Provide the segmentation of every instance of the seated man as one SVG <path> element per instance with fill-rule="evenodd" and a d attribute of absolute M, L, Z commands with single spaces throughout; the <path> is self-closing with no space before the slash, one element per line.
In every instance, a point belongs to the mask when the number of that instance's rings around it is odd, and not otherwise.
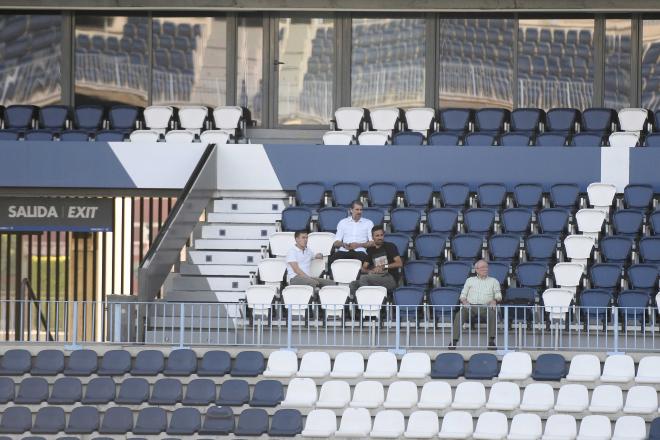
<path fill-rule="evenodd" d="M 338 259 L 358 259 L 364 262 L 367 258 L 366 249 L 373 245 L 372 234 L 373 223 L 368 219 L 362 217 L 363 203 L 356 199 L 351 205 L 350 216 L 339 221 L 335 237 L 334 248 L 340 248 L 329 256 L 329 264 Z"/>
<path fill-rule="evenodd" d="M 488 345 L 489 349 L 495 349 L 496 304 L 502 300 L 500 285 L 497 279 L 488 276 L 488 263 L 484 260 L 479 260 L 475 265 L 476 276 L 468 278 L 465 283 L 460 296 L 460 303 L 465 307 L 461 307 L 459 313 L 456 313 L 453 323 L 453 339 L 448 348 L 451 350 L 455 349 L 457 343 L 460 338 L 462 327 L 464 323 L 471 323 L 485 316 L 487 320 L 487 327 Z"/>
<path fill-rule="evenodd" d="M 399 270 L 403 264 L 401 258 L 395 245 L 389 242 L 384 242 L 384 229 L 382 225 L 377 225 L 372 228 L 373 246 L 367 249 L 367 259 L 363 263 L 360 276 L 358 280 L 351 283 L 351 292 L 352 296 L 359 287 L 368 286 L 382 286 L 386 288 L 388 293 L 388 297 L 391 297 L 398 284 L 399 276 Z"/>
<path fill-rule="evenodd" d="M 307 285 L 316 288 L 336 284 L 331 280 L 310 276 L 312 259 L 322 259 L 323 255 L 319 253 L 315 255 L 307 246 L 308 239 L 308 235 L 307 231 L 296 231 L 294 234 L 296 244 L 290 249 L 286 257 L 287 267 L 287 280 L 289 285 Z"/>

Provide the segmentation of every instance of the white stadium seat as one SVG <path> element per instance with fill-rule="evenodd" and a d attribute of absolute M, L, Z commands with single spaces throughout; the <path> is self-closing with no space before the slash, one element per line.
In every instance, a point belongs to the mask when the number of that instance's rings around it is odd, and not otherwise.
<path fill-rule="evenodd" d="M 269 238 L 269 245 L 271 254 L 277 257 L 286 257 L 289 251 L 295 244 L 294 232 L 276 232 L 271 234 Z"/>
<path fill-rule="evenodd" d="M 344 306 L 350 294 L 350 287 L 345 285 L 343 286 L 324 286 L 319 291 L 319 296 L 321 304 L 321 308 L 324 310 L 326 318 L 331 317 L 340 318 L 343 316 Z"/>
<path fill-rule="evenodd" d="M 373 423 L 373 427 L 369 437 L 376 438 L 398 438 L 404 435 L 405 427 L 404 416 L 400 411 L 392 410 L 384 410 L 377 413 Z"/>
<path fill-rule="evenodd" d="M 652 414 L 658 411 L 659 404 L 657 392 L 654 387 L 646 385 L 638 385 L 630 388 L 627 393 L 625 405 L 623 409 L 623 413 L 634 414 Z"/>
<path fill-rule="evenodd" d="M 351 400 L 350 387 L 348 383 L 344 381 L 335 380 L 331 380 L 323 383 L 316 406 L 318 408 L 344 408 L 348 406 Z"/>
<path fill-rule="evenodd" d="M 409 416 L 407 428 L 404 434 L 404 438 L 423 438 L 427 439 L 436 437 L 439 431 L 439 419 L 437 413 L 434 411 L 415 411 Z"/>
<path fill-rule="evenodd" d="M 563 289 L 570 290 L 575 295 L 585 268 L 582 264 L 573 262 L 561 262 L 554 265 L 553 274 L 557 285 Z"/>
<path fill-rule="evenodd" d="M 550 320 L 565 320 L 571 303 L 573 300 L 574 294 L 571 290 L 556 288 L 549 289 L 546 289 L 542 295 L 545 311 L 549 316 Z"/>
<path fill-rule="evenodd" d="M 395 107 L 385 107 L 381 108 L 375 108 L 370 110 L 370 116 L 372 128 L 377 131 L 382 131 L 387 132 L 391 135 L 396 128 L 396 123 L 400 116 L 400 110 Z"/>
<path fill-rule="evenodd" d="M 505 414 L 498 412 L 485 412 L 480 414 L 473 434 L 473 439 L 492 440 L 502 440 L 506 439 L 508 431 L 508 422 L 507 417 Z"/>
<path fill-rule="evenodd" d="M 229 143 L 230 137 L 230 133 L 224 130 L 206 130 L 200 134 L 200 142 L 204 144 L 214 144 L 221 145 Z"/>
<path fill-rule="evenodd" d="M 521 399 L 520 390 L 519 386 L 515 383 L 511 382 L 495 382 L 490 389 L 489 398 L 485 408 L 492 410 L 505 410 L 505 411 L 517 409 L 519 407 Z"/>
<path fill-rule="evenodd" d="M 577 426 L 575 418 L 573 416 L 565 414 L 552 414 L 547 420 L 545 424 L 545 429 L 541 440 L 574 440 L 577 435 Z"/>
<path fill-rule="evenodd" d="M 298 372 L 296 374 L 297 377 L 324 378 L 330 375 L 331 369 L 331 360 L 329 354 L 326 352 L 309 352 L 304 354 L 302 358 Z"/>
<path fill-rule="evenodd" d="M 229 132 L 234 136 L 236 136 L 237 129 L 240 128 L 241 120 L 243 116 L 243 108 L 236 106 L 218 106 L 213 111 L 213 117 L 215 125 L 217 129 Z"/>
<path fill-rule="evenodd" d="M 615 132 L 609 135 L 609 141 L 610 147 L 617 148 L 632 148 L 636 147 L 639 143 L 639 134 L 632 132 Z"/>
<path fill-rule="evenodd" d="M 402 358 L 399 370 L 397 377 L 401 378 L 418 379 L 422 379 L 429 376 L 431 372 L 431 359 L 427 353 L 419 352 L 412 352 L 410 353 L 406 353 Z"/>
<path fill-rule="evenodd" d="M 586 267 L 591 256 L 595 244 L 595 240 L 593 236 L 585 235 L 570 235 L 565 238 L 563 242 L 567 257 L 571 259 L 571 262 L 580 264 Z"/>
<path fill-rule="evenodd" d="M 405 111 L 405 116 L 408 130 L 420 132 L 426 136 L 429 129 L 431 129 L 431 124 L 435 116 L 435 110 L 432 108 L 410 108 Z"/>
<path fill-rule="evenodd" d="M 587 192 L 590 205 L 594 208 L 602 210 L 608 214 L 616 193 L 616 186 L 608 183 L 595 182 L 588 185 Z"/>
<path fill-rule="evenodd" d="M 621 108 L 618 113 L 619 124 L 622 131 L 629 132 L 640 132 L 645 130 L 649 117 L 647 109 L 641 108 Z"/>
<path fill-rule="evenodd" d="M 519 408 L 523 411 L 543 412 L 548 411 L 554 407 L 555 403 L 555 398 L 554 391 L 551 385 L 544 383 L 531 383 L 525 387 L 521 404 Z"/>
<path fill-rule="evenodd" d="M 505 354 L 502 360 L 500 371 L 498 377 L 501 380 L 526 380 L 532 375 L 532 361 L 530 355 L 525 352 L 510 352 Z"/>
<path fill-rule="evenodd" d="M 506 438 L 509 440 L 539 440 L 541 437 L 543 432 L 541 418 L 536 414 L 518 413 L 512 419 L 508 437 Z"/>
<path fill-rule="evenodd" d="M 474 426 L 473 423 L 472 414 L 465 411 L 450 411 L 444 414 L 442 421 L 441 429 L 438 435 L 439 438 L 450 439 L 469 439 L 472 435 Z"/>
<path fill-rule="evenodd" d="M 387 289 L 382 286 L 363 286 L 358 288 L 355 294 L 358 306 L 361 312 L 362 318 L 379 318 L 382 306 L 383 303 L 387 295 Z M 352 261 L 350 260 L 342 260 L 345 261 Z"/>
<path fill-rule="evenodd" d="M 585 235 L 590 236 L 597 240 L 602 230 L 603 225 L 605 221 L 606 215 L 605 211 L 598 209 L 581 209 L 577 211 L 576 216 L 577 227 L 578 231 Z"/>
<path fill-rule="evenodd" d="M 347 285 L 356 280 L 362 265 L 362 261 L 355 259 L 340 259 L 334 261 L 331 266 L 332 276 L 333 274 L 333 280 L 339 284 L 345 284 Z"/>
<path fill-rule="evenodd" d="M 131 142 L 158 142 L 160 137 L 160 132 L 153 130 L 135 130 L 129 134 L 129 138 Z"/>
<path fill-rule="evenodd" d="M 418 408 L 439 410 L 447 408 L 451 405 L 452 399 L 452 391 L 450 386 L 447 382 L 437 381 L 429 381 L 424 383 L 417 406 Z"/>
<path fill-rule="evenodd" d="M 353 142 L 354 138 L 353 134 L 349 132 L 337 131 L 329 131 L 323 134 L 322 140 L 324 145 L 349 145 Z"/>
<path fill-rule="evenodd" d="M 340 352 L 335 358 L 332 373 L 329 375 L 334 378 L 357 378 L 362 376 L 364 372 L 364 358 L 362 354 L 358 352 Z"/>
<path fill-rule="evenodd" d="M 288 285 L 282 292 L 282 298 L 289 314 L 290 312 L 294 318 L 305 319 L 308 309 L 308 305 L 310 300 L 313 295 L 314 291 L 313 287 L 302 285 Z"/>
<path fill-rule="evenodd" d="M 302 432 L 302 436 L 309 437 L 315 437 L 328 438 L 335 434 L 337 427 L 336 415 L 335 415 L 334 411 L 327 409 L 314 409 L 306 416 L 305 427 Z"/>
<path fill-rule="evenodd" d="M 576 440 L 610 440 L 612 432 L 611 423 L 608 417 L 601 415 L 588 415 L 581 420 L 580 425 L 579 433 Z"/>
<path fill-rule="evenodd" d="M 396 381 L 389 385 L 386 399 L 383 405 L 385 408 L 392 409 L 409 409 L 413 407 L 417 404 L 418 398 L 417 385 L 411 381 Z"/>
<path fill-rule="evenodd" d="M 364 373 L 365 378 L 389 379 L 395 376 L 397 372 L 397 361 L 396 357 L 393 353 L 384 351 L 386 352 L 374 352 L 369 356 L 366 369 Z"/>
<path fill-rule="evenodd" d="M 333 248 L 334 243 L 335 239 L 335 234 L 328 232 L 313 232 L 308 234 L 308 241 L 307 245 L 310 250 L 315 254 L 320 252 L 325 257 L 329 256 Z"/>
<path fill-rule="evenodd" d="M 454 398 L 451 407 L 453 409 L 478 409 L 483 407 L 486 403 L 485 386 L 480 382 L 460 382 L 456 388 Z"/>
<path fill-rule="evenodd" d="M 155 131 L 160 134 L 164 134 L 169 127 L 169 123 L 172 117 L 174 111 L 173 107 L 167 106 L 149 106 L 144 109 L 143 114 L 146 128 Z"/>
<path fill-rule="evenodd" d="M 592 391 L 591 403 L 588 410 L 593 413 L 617 413 L 623 409 L 623 396 L 621 388 L 615 385 L 599 385 Z"/>
<path fill-rule="evenodd" d="M 266 369 L 262 374 L 266 377 L 277 377 L 282 378 L 291 377 L 295 375 L 298 369 L 298 360 L 295 352 L 287 350 L 278 350 L 272 352 L 268 357 Z"/>
<path fill-rule="evenodd" d="M 619 355 L 611 355 L 606 358 L 605 361 L 602 374 L 600 378 L 601 382 L 607 382 L 626 383 L 632 381 L 635 376 L 635 370 L 634 361 L 631 356 L 621 354 Z"/>
<path fill-rule="evenodd" d="M 203 106 L 182 106 L 184 107 L 179 107 L 178 116 L 181 128 L 192 131 L 198 135 L 203 128 L 209 112 L 208 108 Z"/>
<path fill-rule="evenodd" d="M 643 418 L 638 416 L 622 416 L 617 419 L 615 425 L 613 434 L 611 440 L 644 440 L 647 438 L 646 431 L 646 424 Z"/>
<path fill-rule="evenodd" d="M 590 382 L 595 381 L 600 378 L 601 374 L 600 360 L 597 356 L 590 354 L 578 354 L 571 359 L 569 370 L 566 379 L 569 381 L 581 381 Z"/>
<path fill-rule="evenodd" d="M 381 146 L 386 145 L 389 139 L 389 136 L 387 132 L 375 131 L 368 131 L 362 133 L 358 136 L 357 141 L 359 145 L 368 146 Z"/>
<path fill-rule="evenodd" d="M 371 416 L 368 410 L 364 408 L 347 408 L 342 415 L 339 429 L 335 434 L 336 437 L 349 438 L 367 438 L 372 428 Z"/>
<path fill-rule="evenodd" d="M 195 138 L 195 133 L 189 130 L 171 130 L 165 134 L 165 142 L 170 143 L 193 143 Z"/>
<path fill-rule="evenodd" d="M 637 374 L 635 378 L 635 382 L 640 383 L 645 383 L 660 384 L 660 356 L 645 356 L 639 360 Z"/>
<path fill-rule="evenodd" d="M 339 107 L 334 114 L 335 118 L 336 130 L 348 132 L 354 135 L 362 129 L 361 125 L 364 115 L 364 109 L 357 107 Z"/>
<path fill-rule="evenodd" d="M 272 285 L 277 288 L 282 284 L 287 267 L 285 260 L 281 258 L 267 258 L 259 262 L 257 268 L 260 281 L 265 284 Z"/>
<path fill-rule="evenodd" d="M 561 386 L 557 395 L 556 403 L 554 409 L 559 412 L 581 412 L 586 410 L 589 405 L 589 400 L 587 386 L 580 384 L 566 384 Z"/>
<path fill-rule="evenodd" d="M 317 400 L 317 390 L 315 382 L 309 378 L 292 378 L 287 387 L 286 397 L 281 404 L 283 407 L 306 408 L 313 407 Z"/>
<path fill-rule="evenodd" d="M 378 408 L 383 404 L 385 395 L 382 383 L 377 381 L 360 381 L 354 388 L 352 400 L 350 404 L 351 407 L 372 408 Z"/>
<path fill-rule="evenodd" d="M 270 308 L 276 294 L 276 290 L 273 286 L 261 285 L 254 285 L 248 287 L 245 292 L 247 304 L 252 311 L 254 315 L 258 315 L 267 316 L 269 314 Z"/>

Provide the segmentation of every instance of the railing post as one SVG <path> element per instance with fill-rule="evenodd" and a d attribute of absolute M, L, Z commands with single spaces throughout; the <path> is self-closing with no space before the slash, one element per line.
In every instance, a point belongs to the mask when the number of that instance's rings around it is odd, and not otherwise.
<path fill-rule="evenodd" d="M 64 349 L 72 351 L 78 350 L 82 348 L 81 346 L 77 344 L 78 330 L 78 302 L 74 300 L 73 305 L 73 326 L 72 343 L 69 345 L 65 345 Z"/>
<path fill-rule="evenodd" d="M 179 344 L 177 348 L 180 349 L 186 348 L 185 346 L 184 348 L 185 326 L 185 303 L 180 303 L 180 304 L 179 335 Z"/>
<path fill-rule="evenodd" d="M 503 338 L 504 338 L 503 349 L 500 351 L 503 353 L 507 353 L 510 351 L 509 348 L 509 305 L 504 305 L 503 319 L 504 323 Z M 494 315 L 497 316 L 497 313 Z"/>
<path fill-rule="evenodd" d="M 613 314 L 612 317 L 612 321 L 614 330 L 613 339 L 613 350 L 610 352 L 608 352 L 608 355 L 618 354 L 622 354 L 624 352 L 619 351 L 619 326 L 618 311 L 617 307 L 612 306 L 611 310 Z"/>
<path fill-rule="evenodd" d="M 395 309 L 395 349 L 388 350 L 396 355 L 402 355 L 406 353 L 406 350 L 400 348 L 401 319 L 400 312 L 400 306 L 396 304 Z"/>
<path fill-rule="evenodd" d="M 295 352 L 297 351 L 292 345 L 292 311 L 293 307 L 292 305 L 288 305 L 287 307 L 286 305 L 287 313 L 287 345 L 286 350 Z"/>

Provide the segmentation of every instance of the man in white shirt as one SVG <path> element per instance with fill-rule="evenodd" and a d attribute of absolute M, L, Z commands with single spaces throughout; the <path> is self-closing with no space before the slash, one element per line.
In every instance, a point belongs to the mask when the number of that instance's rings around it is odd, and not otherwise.
<path fill-rule="evenodd" d="M 296 244 L 291 248 L 287 254 L 286 260 L 287 264 L 287 280 L 290 285 L 308 285 L 316 288 L 336 284 L 334 281 L 322 278 L 310 277 L 312 260 L 315 259 L 322 259 L 323 255 L 319 253 L 315 255 L 307 246 L 308 238 L 308 233 L 305 231 L 297 231 L 294 235 Z"/>
<path fill-rule="evenodd" d="M 366 248 L 373 246 L 372 232 L 373 222 L 368 219 L 362 217 L 363 203 L 356 199 L 351 205 L 350 216 L 341 220 L 337 226 L 337 231 L 335 237 L 334 247 L 338 249 L 329 256 L 329 264 L 338 259 L 358 259 L 363 262 L 367 260 L 367 255 Z"/>

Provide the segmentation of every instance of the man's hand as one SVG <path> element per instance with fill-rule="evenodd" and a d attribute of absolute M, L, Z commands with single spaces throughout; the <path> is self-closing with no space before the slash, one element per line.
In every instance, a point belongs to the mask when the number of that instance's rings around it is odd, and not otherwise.
<path fill-rule="evenodd" d="M 496 307 L 497 303 L 495 300 L 491 300 L 488 304 L 489 307 L 494 307 L 492 308 Z"/>
<path fill-rule="evenodd" d="M 461 304 L 465 305 L 469 305 L 470 304 L 468 300 L 466 299 L 468 298 L 463 298 L 460 300 Z"/>
<path fill-rule="evenodd" d="M 372 273 L 377 273 L 375 274 L 383 273 L 383 266 L 381 265 L 377 266 L 376 266 L 372 269 Z"/>
<path fill-rule="evenodd" d="M 322 253 L 318 253 L 313 257 L 316 259 L 321 259 L 323 258 L 323 254 Z"/>
<path fill-rule="evenodd" d="M 354 242 L 353 243 L 349 243 L 347 248 L 350 250 L 354 250 L 358 248 L 358 243 Z"/>

